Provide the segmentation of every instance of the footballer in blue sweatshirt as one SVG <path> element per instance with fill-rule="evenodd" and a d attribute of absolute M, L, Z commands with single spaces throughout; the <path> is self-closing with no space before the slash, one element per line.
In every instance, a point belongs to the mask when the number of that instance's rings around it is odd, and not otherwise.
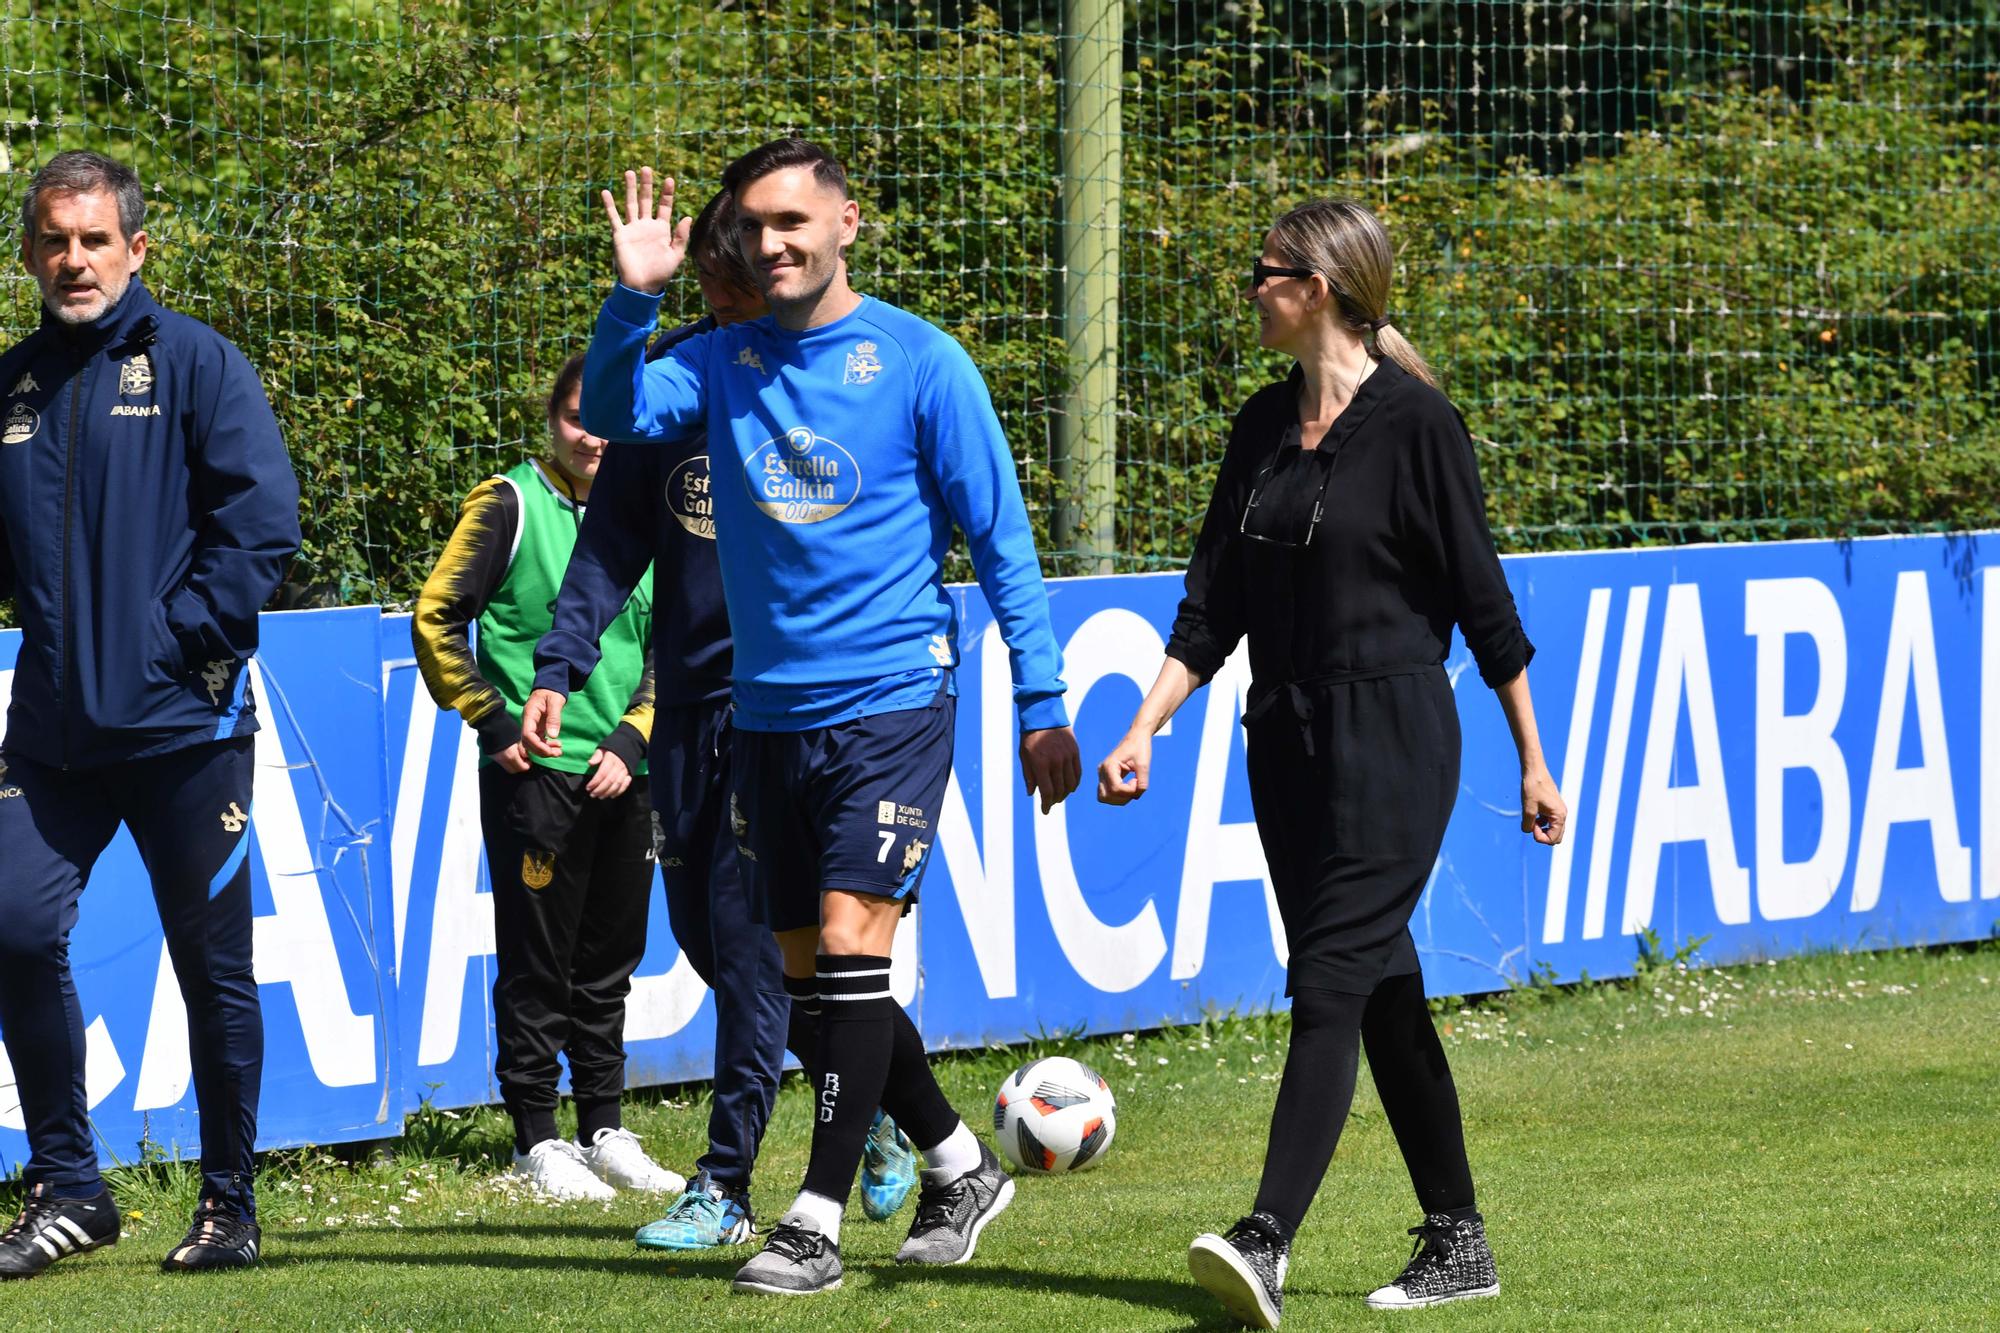
<path fill-rule="evenodd" d="M 672 220 L 673 181 L 656 209 L 651 171 L 627 175 L 624 213 L 605 192 L 620 280 L 602 309 L 585 368 L 584 422 L 606 438 L 671 440 L 705 427 L 722 579 L 733 638 L 734 830 L 756 901 L 779 942 L 788 991 L 820 1009 L 814 1077 L 814 1142 L 802 1192 L 734 1282 L 737 1291 L 808 1294 L 840 1285 L 839 1226 L 877 1101 L 908 1134 L 927 1161 L 916 1218 L 898 1260 L 942 1265 L 970 1259 L 980 1230 L 1011 1201 L 1013 1183 L 937 1089 L 916 1030 L 887 984 L 894 929 L 926 866 L 951 765 L 958 624 L 941 575 L 954 524 L 965 532 L 973 567 L 1010 649 L 1024 778 L 1048 809 L 1073 791 L 1081 774 L 1038 562 L 1009 450 L 981 377 L 960 345 L 924 320 L 851 290 L 844 256 L 860 225 L 841 164 L 817 144 L 786 138 L 755 148 L 724 172 L 737 212 L 737 241 L 773 314 L 686 339 L 656 362 L 643 357 L 662 293 L 685 255 L 691 224 Z M 523 726 L 529 746 L 557 746 L 559 726 L 531 711 Z"/>

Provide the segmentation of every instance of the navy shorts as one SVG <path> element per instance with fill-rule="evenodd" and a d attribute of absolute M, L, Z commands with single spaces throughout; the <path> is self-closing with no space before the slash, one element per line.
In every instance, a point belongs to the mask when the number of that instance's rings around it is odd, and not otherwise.
<path fill-rule="evenodd" d="M 831 889 L 858 892 L 913 902 L 931 851 L 953 753 L 956 699 L 942 695 L 927 707 L 884 713 L 799 732 L 731 731 L 735 785 L 729 810 L 742 870 L 761 920 L 775 932 L 820 925 L 820 894 Z"/>

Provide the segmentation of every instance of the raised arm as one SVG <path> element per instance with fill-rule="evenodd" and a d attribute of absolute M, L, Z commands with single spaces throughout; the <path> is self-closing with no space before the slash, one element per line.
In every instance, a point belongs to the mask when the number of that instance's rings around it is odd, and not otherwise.
<path fill-rule="evenodd" d="M 674 183 L 670 176 L 663 181 L 662 201 L 655 207 L 653 173 L 649 167 L 638 174 L 627 172 L 625 209 L 622 216 L 610 191 L 602 192 L 602 203 L 609 219 L 618 280 L 601 309 L 586 360 L 580 403 L 585 427 L 607 439 L 652 441 L 680 437 L 703 422 L 702 369 L 706 338 L 691 338 L 677 345 L 672 354 L 649 364 L 645 358 L 647 341 L 658 326 L 658 309 L 666 285 L 683 261 L 692 220 L 672 221 Z"/>

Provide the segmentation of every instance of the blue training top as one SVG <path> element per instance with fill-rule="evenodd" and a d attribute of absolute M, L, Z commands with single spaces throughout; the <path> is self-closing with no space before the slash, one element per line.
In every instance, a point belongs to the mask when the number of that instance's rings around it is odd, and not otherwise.
<path fill-rule="evenodd" d="M 643 360 L 661 299 L 619 285 L 605 301 L 586 360 L 581 408 L 586 429 L 608 439 L 670 441 L 706 422 L 718 550 L 734 649 L 734 724 L 748 730 L 797 731 L 929 703 L 958 662 L 956 610 L 941 581 L 954 520 L 966 532 L 974 570 L 1010 649 L 1015 700 L 1023 731 L 1067 725 L 1061 662 L 1014 464 L 982 378 L 965 352 L 950 336 L 920 318 L 869 297 L 838 321 L 803 331 L 784 330 L 769 316 L 688 338 L 658 361 Z"/>

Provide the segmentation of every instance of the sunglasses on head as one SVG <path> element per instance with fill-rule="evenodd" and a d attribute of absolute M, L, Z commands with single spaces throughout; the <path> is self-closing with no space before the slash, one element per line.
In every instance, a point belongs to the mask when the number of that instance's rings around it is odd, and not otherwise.
<path fill-rule="evenodd" d="M 1316 270 L 1309 268 L 1290 266 L 1272 266 L 1264 264 L 1261 260 L 1253 263 L 1249 288 L 1253 291 L 1260 289 L 1264 282 L 1272 278 L 1282 277 L 1291 278 L 1307 278 L 1315 275 Z"/>

